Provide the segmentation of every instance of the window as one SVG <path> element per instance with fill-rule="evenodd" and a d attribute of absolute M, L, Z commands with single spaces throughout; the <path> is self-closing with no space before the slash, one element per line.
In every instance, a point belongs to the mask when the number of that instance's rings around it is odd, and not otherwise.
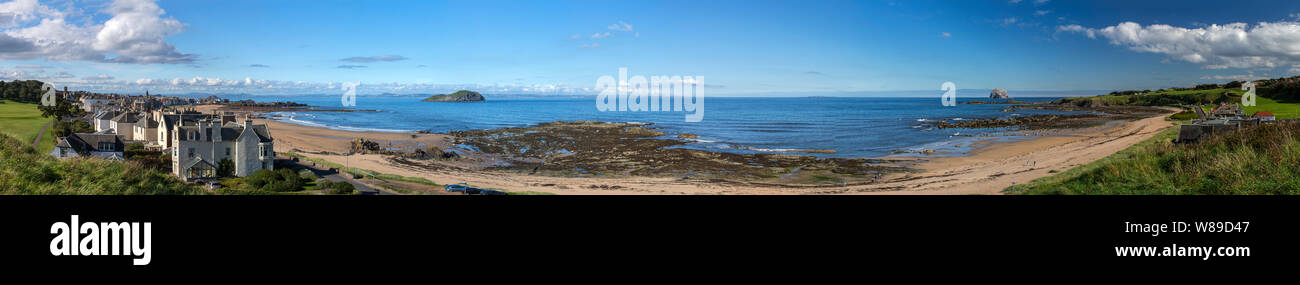
<path fill-rule="evenodd" d="M 231 154 L 231 150 L 228 146 L 226 149 L 225 147 L 225 154 L 226 156 L 230 156 Z"/>
<path fill-rule="evenodd" d="M 190 158 L 194 158 L 195 156 L 195 149 L 193 148 L 189 148 L 188 151 L 188 157 Z"/>
<path fill-rule="evenodd" d="M 99 151 L 103 151 L 110 152 L 115 151 L 115 144 L 111 142 L 99 142 L 98 145 Z"/>

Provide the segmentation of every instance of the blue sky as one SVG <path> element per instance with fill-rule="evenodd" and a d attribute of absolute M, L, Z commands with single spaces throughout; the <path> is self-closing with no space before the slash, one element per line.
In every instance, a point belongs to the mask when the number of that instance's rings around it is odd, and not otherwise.
<path fill-rule="evenodd" d="M 702 76 L 710 95 L 875 95 L 900 90 L 935 90 L 947 80 L 963 89 L 1056 90 L 1153 89 L 1202 83 L 1295 75 L 1300 69 L 1300 4 L 1287 1 L 1048 1 L 518 1 L 258 1 L 173 0 L 49 1 L 0 1 L 0 79 L 41 79 L 77 89 L 116 92 L 186 93 L 191 92 L 268 94 L 335 93 L 341 82 L 362 82 L 360 93 L 432 93 L 467 88 L 493 93 L 540 94 L 589 94 L 599 76 L 614 75 L 623 66 L 632 74 Z"/>

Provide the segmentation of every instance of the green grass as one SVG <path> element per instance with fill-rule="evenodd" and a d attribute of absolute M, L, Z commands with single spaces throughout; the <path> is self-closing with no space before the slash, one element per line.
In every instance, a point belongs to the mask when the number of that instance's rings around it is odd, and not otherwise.
<path fill-rule="evenodd" d="M 208 193 L 199 186 L 184 183 L 178 179 L 163 172 L 146 168 L 138 163 L 110 161 L 97 158 L 74 158 L 62 160 L 56 159 L 43 152 L 36 152 L 30 145 L 30 141 L 23 142 L 8 135 L 0 134 L 0 194 L 41 195 L 131 195 L 154 194 L 174 195 L 181 194 L 204 194 Z"/>
<path fill-rule="evenodd" d="M 23 103 L 7 100 L 0 100 L 0 121 L 0 133 L 6 134 L 30 145 L 39 133 L 44 125 L 49 123 L 52 119 L 41 117 L 41 113 L 37 108 L 37 104 L 27 103 Z M 47 153 L 53 149 L 54 143 L 53 129 L 49 129 L 43 137 L 37 148 L 37 152 Z"/>
<path fill-rule="evenodd" d="M 1176 145 L 1169 142 L 1177 135 L 1177 128 L 1170 128 L 1147 140 L 1095 162 L 1075 167 L 1062 173 L 1007 188 L 1004 192 L 1014 194 L 1285 194 L 1300 194 L 1300 148 L 1300 123 L 1282 123 L 1262 126 L 1237 133 L 1214 137 L 1198 144 Z"/>
<path fill-rule="evenodd" d="M 1268 111 L 1274 114 L 1279 119 L 1289 119 L 1300 118 L 1300 103 L 1285 103 L 1277 101 L 1273 99 L 1256 96 L 1256 106 L 1247 106 L 1243 108 L 1248 116 L 1259 111 Z"/>

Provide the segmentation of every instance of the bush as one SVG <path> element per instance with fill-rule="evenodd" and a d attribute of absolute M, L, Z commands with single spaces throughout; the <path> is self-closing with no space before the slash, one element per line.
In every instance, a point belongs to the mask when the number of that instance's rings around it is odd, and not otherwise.
<path fill-rule="evenodd" d="M 290 192 L 303 190 L 304 183 L 301 177 L 295 172 L 289 169 L 280 169 L 275 171 L 265 170 L 260 170 L 245 178 L 246 190 L 256 190 L 272 192 Z"/>
<path fill-rule="evenodd" d="M 234 176 L 236 166 L 233 161 L 227 158 L 224 158 L 218 162 L 217 167 L 217 175 L 220 177 L 229 177 Z"/>
<path fill-rule="evenodd" d="M 329 193 L 334 194 L 351 194 L 355 191 L 355 187 L 350 183 L 344 182 L 335 183 L 331 184 L 329 189 Z"/>

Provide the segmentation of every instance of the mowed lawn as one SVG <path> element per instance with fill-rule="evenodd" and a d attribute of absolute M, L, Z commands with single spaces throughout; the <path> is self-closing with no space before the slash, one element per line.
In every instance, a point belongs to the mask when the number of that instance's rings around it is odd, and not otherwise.
<path fill-rule="evenodd" d="M 1287 119 L 1300 118 L 1300 103 L 1283 103 L 1272 99 L 1256 96 L 1256 106 L 1248 106 L 1243 108 L 1248 116 L 1259 111 L 1268 111 L 1274 114 L 1277 119 Z"/>
<path fill-rule="evenodd" d="M 37 108 L 37 104 L 29 103 L 22 103 L 6 100 L 0 100 L 0 132 L 17 138 L 29 144 L 34 140 L 41 131 L 42 127 L 52 120 L 49 118 L 41 117 L 41 113 Z M 54 136 L 51 128 L 42 138 L 38 146 L 38 151 L 45 152 L 52 150 L 54 143 Z"/>

